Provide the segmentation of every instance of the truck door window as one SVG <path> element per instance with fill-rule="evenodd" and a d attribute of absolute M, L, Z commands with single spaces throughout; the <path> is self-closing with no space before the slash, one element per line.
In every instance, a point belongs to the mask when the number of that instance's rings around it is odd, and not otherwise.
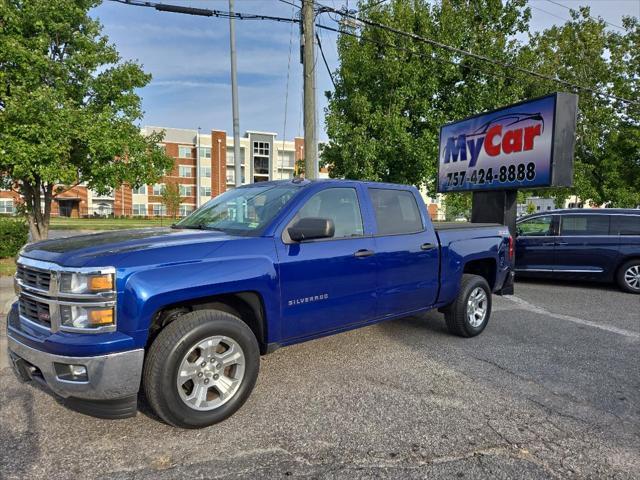
<path fill-rule="evenodd" d="M 594 215 L 571 214 L 562 216 L 561 223 L 561 236 L 581 236 L 604 235 L 609 235 L 609 215 L 604 215 L 600 214 Z"/>
<path fill-rule="evenodd" d="M 418 206 L 414 195 L 408 191 L 390 189 L 370 188 L 369 192 L 375 212 L 378 234 L 383 235 L 404 234 L 415 233 L 423 230 L 424 227 Z"/>
<path fill-rule="evenodd" d="M 358 200 L 356 190 L 352 188 L 330 188 L 314 194 L 299 211 L 290 224 L 294 223 L 301 218 L 313 217 L 328 218 L 334 221 L 335 228 L 334 238 L 358 237 L 364 234 L 362 217 Z"/>
<path fill-rule="evenodd" d="M 543 216 L 530 219 L 518 223 L 517 228 L 517 232 L 519 236 L 547 236 L 552 235 L 552 216 Z"/>

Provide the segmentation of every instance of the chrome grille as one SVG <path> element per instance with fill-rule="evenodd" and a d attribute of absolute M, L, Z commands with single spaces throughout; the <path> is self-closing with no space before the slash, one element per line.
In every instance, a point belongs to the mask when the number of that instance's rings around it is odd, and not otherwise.
<path fill-rule="evenodd" d="M 24 296 L 19 296 L 19 307 L 20 315 L 33 322 L 50 328 L 51 322 L 49 304 L 31 299 Z"/>
<path fill-rule="evenodd" d="M 19 264 L 17 266 L 16 276 L 23 284 L 42 290 L 48 291 L 50 286 L 51 274 L 50 272 L 40 270 Z"/>

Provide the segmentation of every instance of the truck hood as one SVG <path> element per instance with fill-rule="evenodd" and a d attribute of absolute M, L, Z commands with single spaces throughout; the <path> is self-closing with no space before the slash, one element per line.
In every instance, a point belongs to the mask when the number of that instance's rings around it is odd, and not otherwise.
<path fill-rule="evenodd" d="M 156 250 L 172 250 L 172 255 L 165 260 L 170 261 L 170 257 L 187 260 L 188 252 L 197 252 L 200 259 L 209 251 L 204 244 L 209 244 L 216 248 L 229 239 L 240 238 L 216 231 L 204 230 L 161 228 L 147 228 L 149 229 L 121 230 L 50 240 L 29 244 L 22 250 L 21 255 L 29 258 L 57 263 L 63 266 L 75 267 L 108 265 L 117 267 L 129 262 L 134 254 Z M 186 247 L 199 244 L 197 249 Z M 178 251 L 180 255 L 173 255 Z"/>

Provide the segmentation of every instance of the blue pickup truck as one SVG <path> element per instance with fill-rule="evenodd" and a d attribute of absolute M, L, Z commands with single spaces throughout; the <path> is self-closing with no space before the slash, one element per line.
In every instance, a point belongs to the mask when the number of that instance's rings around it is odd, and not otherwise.
<path fill-rule="evenodd" d="M 607 282 L 616 282 L 621 289 L 630 293 L 640 294 L 640 209 L 564 209 L 543 212 L 524 217 L 517 221 L 516 235 L 516 272 L 519 277 L 532 276 Z"/>
<path fill-rule="evenodd" d="M 104 418 L 124 418 L 136 414 L 138 393 L 142 390 L 154 411 L 168 424 L 194 429 L 216 423 L 232 415 L 246 401 L 257 379 L 260 357 L 276 348 L 431 309 L 442 309 L 449 331 L 466 338 L 480 334 L 490 319 L 492 294 L 513 292 L 513 240 L 504 226 L 451 224 L 434 229 L 416 188 L 406 186 L 338 180 L 312 181 L 259 182 L 223 193 L 170 228 L 121 231 L 40 242 L 26 246 L 19 255 L 15 284 L 18 298 L 8 317 L 8 337 L 10 360 L 19 379 L 40 382 L 73 409 Z"/>

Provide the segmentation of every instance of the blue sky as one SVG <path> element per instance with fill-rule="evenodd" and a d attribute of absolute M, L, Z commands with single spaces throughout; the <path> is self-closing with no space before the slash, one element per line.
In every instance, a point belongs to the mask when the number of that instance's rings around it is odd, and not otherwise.
<path fill-rule="evenodd" d="M 104 32 L 116 46 L 124 59 L 136 59 L 153 78 L 151 84 L 140 90 L 145 114 L 142 124 L 181 128 L 224 129 L 231 135 L 232 127 L 228 20 L 160 12 L 150 8 L 134 7 L 106 1 L 91 13 L 104 24 Z M 299 33 L 297 25 L 250 20 L 236 21 L 241 135 L 246 130 L 270 131 L 288 139 L 302 135 L 302 66 L 299 62 Z M 555 24 L 562 24 L 569 16 L 569 11 L 556 3 L 575 8 L 580 5 L 590 5 L 593 16 L 600 16 L 610 23 L 620 25 L 623 15 L 640 16 L 640 0 L 532 0 L 531 30 L 541 30 Z M 235 0 L 235 11 L 245 13 L 260 13 L 291 18 L 298 10 L 277 0 Z M 323 108 L 327 105 L 323 91 L 332 89 L 330 78 L 318 54 L 317 73 L 319 138 L 325 140 Z M 223 10 L 228 10 L 228 0 L 155 0 L 160 2 Z M 333 71 L 338 64 L 334 32 L 320 31 L 321 39 L 328 63 Z M 348 0 L 323 0 L 324 4 L 338 8 L 346 4 Z M 320 18 L 321 24 L 336 25 L 325 13 Z M 357 1 L 351 0 L 348 5 L 353 8 Z"/>

